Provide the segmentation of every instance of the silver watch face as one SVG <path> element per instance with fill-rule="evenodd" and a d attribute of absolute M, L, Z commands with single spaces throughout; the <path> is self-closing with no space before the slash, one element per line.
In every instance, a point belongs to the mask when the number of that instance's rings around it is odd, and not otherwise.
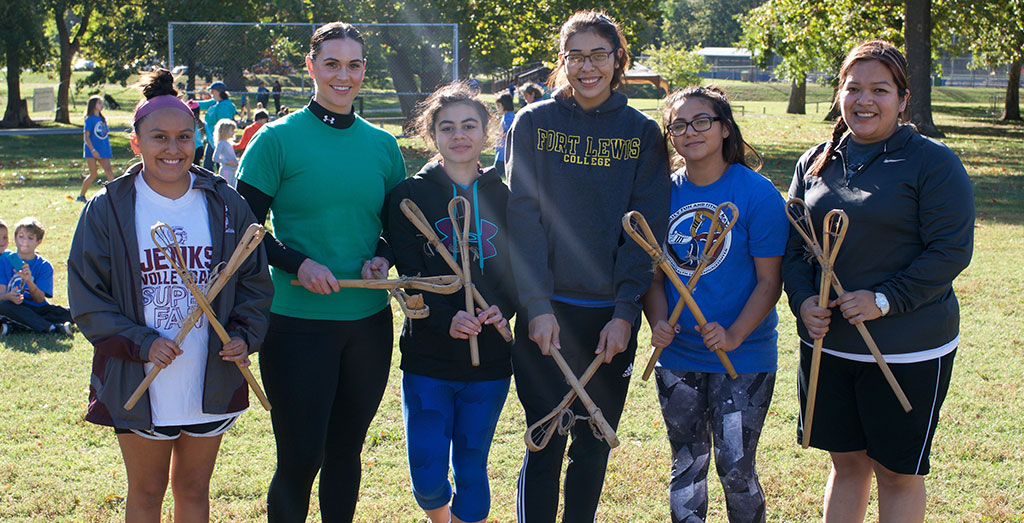
<path fill-rule="evenodd" d="M 888 312 L 889 306 L 887 299 L 884 294 L 876 292 L 875 295 L 875 301 L 876 305 L 884 314 Z"/>

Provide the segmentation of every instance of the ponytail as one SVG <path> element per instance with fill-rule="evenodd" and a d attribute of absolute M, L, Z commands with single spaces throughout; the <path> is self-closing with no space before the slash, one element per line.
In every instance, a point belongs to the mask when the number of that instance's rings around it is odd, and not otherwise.
<path fill-rule="evenodd" d="M 848 129 L 847 122 L 839 115 L 833 128 L 832 135 L 825 150 L 818 154 L 805 176 L 819 176 L 820 172 L 830 163 L 832 156 L 842 137 Z"/>

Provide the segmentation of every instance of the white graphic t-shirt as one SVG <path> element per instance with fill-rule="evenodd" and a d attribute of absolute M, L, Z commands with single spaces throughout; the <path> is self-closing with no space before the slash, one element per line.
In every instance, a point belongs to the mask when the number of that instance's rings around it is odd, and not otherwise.
<path fill-rule="evenodd" d="M 191 189 L 180 198 L 173 200 L 154 192 L 139 174 L 134 182 L 137 193 L 135 215 L 142 283 L 142 292 L 146 325 L 156 330 L 163 337 L 174 339 L 184 320 L 196 302 L 172 265 L 158 249 L 151 236 L 151 227 L 158 222 L 168 224 L 175 233 L 186 266 L 201 291 L 208 281 L 212 250 L 207 207 L 201 190 Z M 210 331 L 207 318 L 204 314 L 179 346 L 183 352 L 162 370 L 149 388 L 154 426 L 190 425 L 226 419 L 238 413 L 210 415 L 202 412 L 202 401 Z M 155 366 L 148 362 L 145 367 L 147 373 Z M 174 257 L 173 249 L 167 252 Z"/>

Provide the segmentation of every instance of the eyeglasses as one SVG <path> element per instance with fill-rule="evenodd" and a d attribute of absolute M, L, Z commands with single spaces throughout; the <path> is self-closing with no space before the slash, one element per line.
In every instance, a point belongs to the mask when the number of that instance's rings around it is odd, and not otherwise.
<path fill-rule="evenodd" d="M 695 132 L 704 132 L 710 130 L 714 121 L 721 121 L 722 117 L 700 117 L 689 122 L 683 121 L 676 121 L 666 126 L 666 129 L 670 135 L 676 137 L 683 136 L 686 132 L 687 127 L 692 127 Z"/>
<path fill-rule="evenodd" d="M 610 52 L 594 52 L 589 55 L 585 55 L 581 53 L 575 53 L 564 55 L 565 62 L 568 67 L 577 68 L 582 66 L 586 60 L 589 60 L 594 67 L 599 67 L 604 65 L 608 62 L 612 55 Z"/>

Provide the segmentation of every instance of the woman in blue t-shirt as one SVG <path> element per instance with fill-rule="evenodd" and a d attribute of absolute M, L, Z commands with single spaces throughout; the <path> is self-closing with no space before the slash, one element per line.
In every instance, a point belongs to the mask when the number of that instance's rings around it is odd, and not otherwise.
<path fill-rule="evenodd" d="M 691 292 L 709 321 L 701 330 L 689 310 L 684 309 L 674 330 L 666 320 L 680 297 L 675 287 L 658 271 L 644 301 L 644 311 L 652 328 L 652 345 L 663 348 L 656 371 L 659 399 L 673 453 L 673 463 L 669 494 L 673 521 L 705 520 L 707 513 L 707 475 L 712 446 L 731 521 L 765 521 L 765 499 L 754 468 L 757 443 L 772 396 L 777 365 L 776 304 L 781 294 L 781 262 L 789 232 L 781 195 L 769 180 L 749 168 L 747 152 L 760 167 L 760 157 L 743 139 L 725 94 L 716 87 L 689 87 L 666 98 L 664 118 L 669 149 L 678 170 L 672 176 L 671 203 L 666 244 L 668 261 L 684 283 L 696 272 L 701 251 L 712 241 L 707 232 L 718 205 L 732 201 L 739 215 L 722 212 L 723 223 L 735 221 Z M 726 350 L 739 375 L 731 380 L 713 350 Z"/>
<path fill-rule="evenodd" d="M 84 150 L 84 157 L 88 163 L 89 174 L 83 182 L 77 201 L 86 202 L 85 196 L 88 188 L 96 179 L 98 175 L 97 161 L 103 167 L 108 181 L 113 181 L 114 177 L 110 161 L 112 153 L 108 135 L 109 131 L 105 118 L 102 114 L 104 104 L 102 96 L 91 96 L 88 101 L 83 132 Z"/>

